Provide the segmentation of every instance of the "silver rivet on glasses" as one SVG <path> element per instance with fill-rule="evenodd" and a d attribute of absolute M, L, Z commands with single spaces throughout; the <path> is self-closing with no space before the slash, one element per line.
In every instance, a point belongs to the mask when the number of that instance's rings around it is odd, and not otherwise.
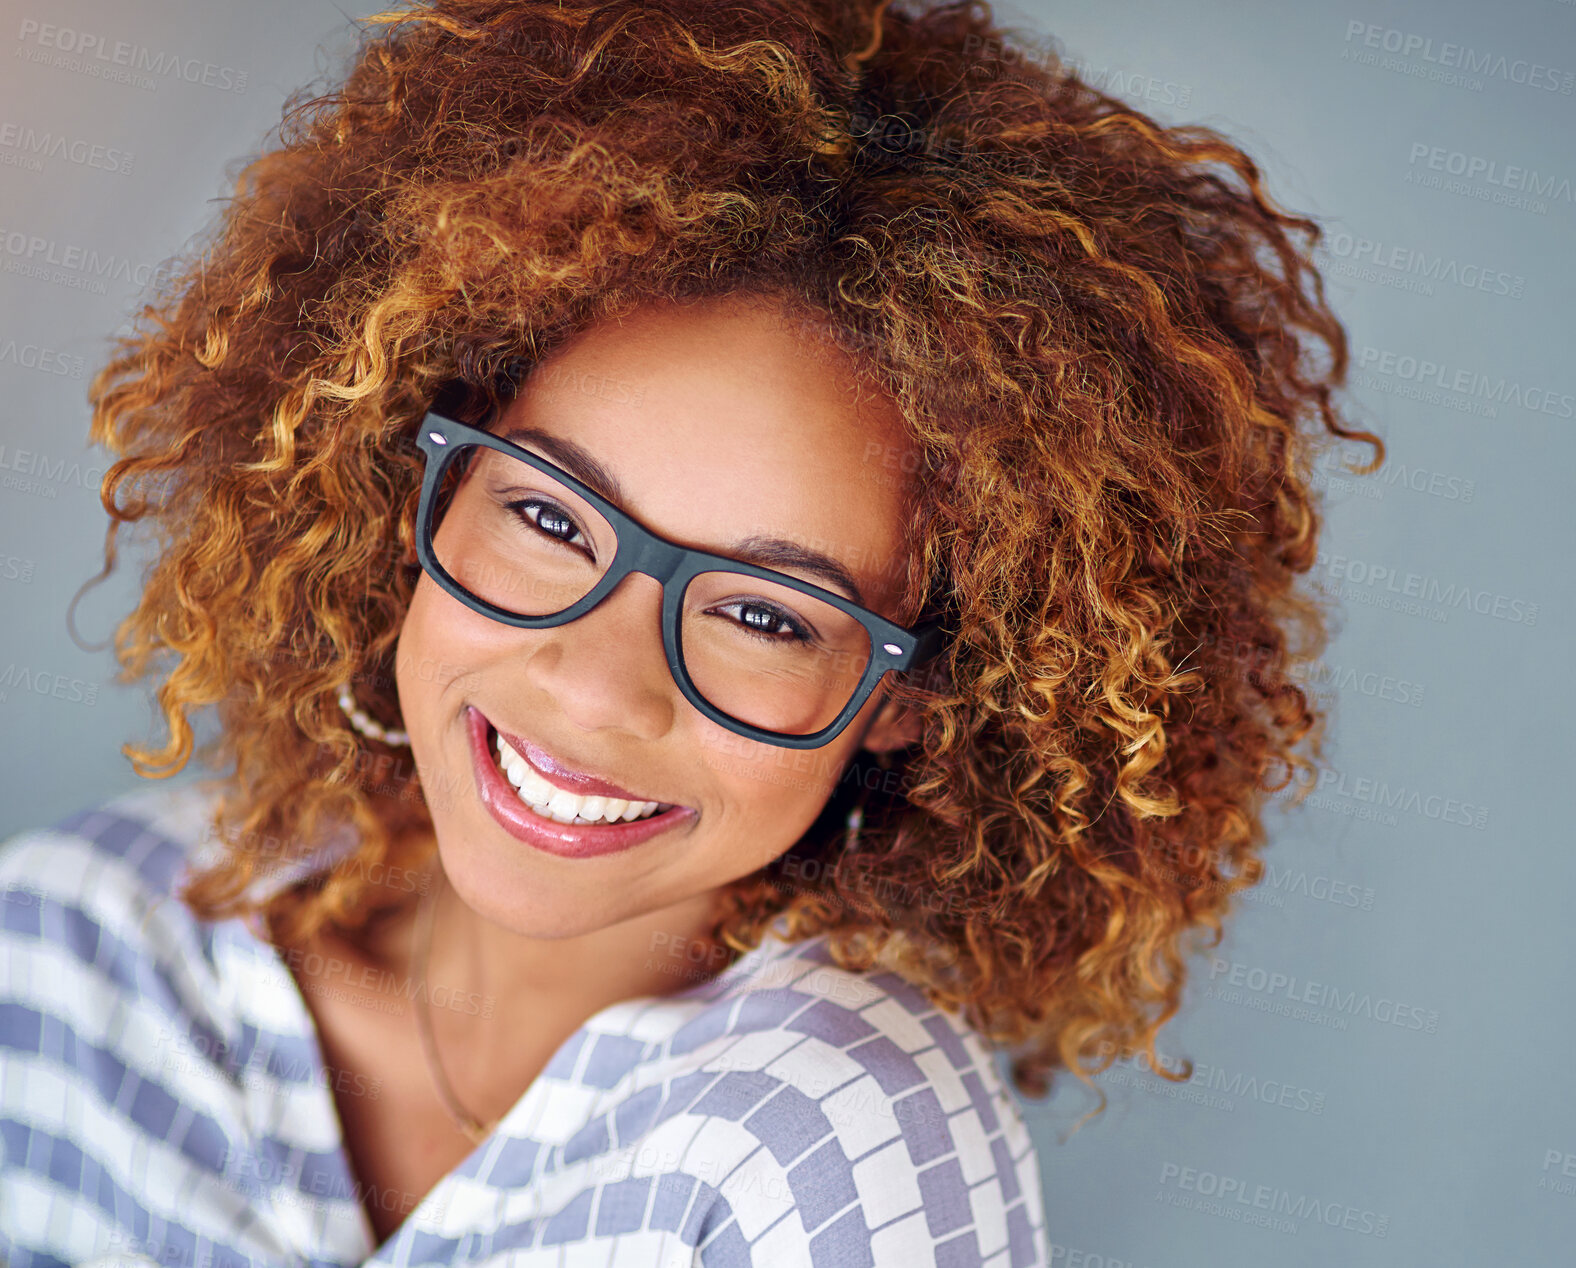
<path fill-rule="evenodd" d="M 446 444 L 447 440 L 444 436 L 436 432 L 429 432 L 429 439 L 436 444 Z"/>
<path fill-rule="evenodd" d="M 891 654 L 897 655 L 901 654 L 902 649 L 896 645 L 891 643 L 887 643 L 883 645 L 885 651 Z"/>

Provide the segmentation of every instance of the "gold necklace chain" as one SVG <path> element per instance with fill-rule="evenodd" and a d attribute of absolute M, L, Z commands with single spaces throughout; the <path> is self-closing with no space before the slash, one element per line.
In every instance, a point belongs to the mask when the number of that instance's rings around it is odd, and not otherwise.
<path fill-rule="evenodd" d="M 426 989 L 426 972 L 435 918 L 436 892 L 436 886 L 432 894 L 423 898 L 419 909 L 413 972 L 416 982 L 415 990 L 418 997 L 416 1011 L 418 1027 L 426 1060 L 436 1088 L 447 1112 L 457 1127 L 475 1144 L 479 1145 L 487 1139 L 499 1120 L 484 1123 L 466 1110 L 460 1104 L 442 1070 L 431 1025 Z"/>

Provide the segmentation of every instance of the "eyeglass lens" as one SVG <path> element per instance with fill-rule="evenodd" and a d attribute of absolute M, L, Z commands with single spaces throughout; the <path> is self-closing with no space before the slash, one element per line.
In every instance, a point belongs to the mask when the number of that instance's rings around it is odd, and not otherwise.
<path fill-rule="evenodd" d="M 809 735 L 832 723 L 853 695 L 870 660 L 871 640 L 863 623 L 833 606 L 797 590 L 733 571 L 701 572 L 687 584 L 681 603 L 680 656 L 697 690 L 712 705 L 737 720 L 787 735 Z M 521 616 L 547 616 L 562 611 L 587 594 L 606 572 L 617 550 L 616 534 L 607 519 L 562 482 L 520 460 L 482 445 L 458 446 L 447 469 L 434 524 L 434 554 L 442 569 L 467 592 L 496 607 Z"/>

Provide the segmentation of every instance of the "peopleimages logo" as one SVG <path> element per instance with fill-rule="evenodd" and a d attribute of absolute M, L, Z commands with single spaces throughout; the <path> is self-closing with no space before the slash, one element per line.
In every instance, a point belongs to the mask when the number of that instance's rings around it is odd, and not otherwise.
<path fill-rule="evenodd" d="M 87 73 L 92 77 L 131 83 L 143 88 L 157 88 L 158 81 L 147 76 L 171 78 L 235 93 L 245 92 L 249 72 L 166 51 L 157 52 L 144 45 L 119 40 L 111 41 L 100 35 L 27 18 L 20 21 L 15 56 Z"/>
<path fill-rule="evenodd" d="M 1555 1148 L 1548 1148 L 1545 1153 L 1541 1176 L 1537 1187 L 1542 1190 L 1568 1195 L 1576 1193 L 1576 1154 Z"/>
<path fill-rule="evenodd" d="M 1526 277 L 1477 263 L 1465 263 L 1444 255 L 1430 255 L 1425 249 L 1368 239 L 1342 231 L 1331 235 L 1326 251 L 1331 257 L 1362 265 L 1463 287 L 1467 289 L 1516 298 L 1523 297 Z"/>
<path fill-rule="evenodd" d="M 1415 707 L 1420 706 L 1423 698 L 1423 687 L 1408 680 L 1389 675 L 1319 662 L 1293 665 L 1290 676 L 1317 688 L 1330 688 L 1340 691 L 1356 691 L 1368 697 L 1400 703 Z"/>
<path fill-rule="evenodd" d="M 81 356 L 63 353 L 31 343 L 20 343 L 14 339 L 0 340 L 0 366 L 13 365 L 45 373 L 81 379 L 85 374 L 86 363 Z"/>
<path fill-rule="evenodd" d="M 1323 766 L 1315 777 L 1299 776 L 1268 796 L 1279 799 L 1291 799 L 1296 788 L 1308 788 L 1310 781 L 1317 790 L 1302 803 L 1314 808 L 1339 809 L 1342 803 L 1331 801 L 1331 797 L 1341 797 L 1348 801 L 1414 814 L 1435 821 L 1486 830 L 1489 813 L 1488 808 L 1453 797 L 1424 793 L 1419 789 L 1402 784 L 1393 787 L 1383 778 L 1355 775 L 1334 766 Z M 1387 826 L 1397 826 L 1400 820 L 1392 815 L 1386 815 Z"/>
<path fill-rule="evenodd" d="M 1165 1094 L 1165 1088 L 1186 1087 L 1190 1084 L 1229 1096 L 1306 1113 L 1321 1114 L 1325 1111 L 1326 1092 L 1298 1086 L 1285 1081 L 1237 1071 L 1228 1071 L 1225 1067 L 1195 1062 L 1190 1075 L 1179 1085 L 1166 1080 L 1158 1073 L 1162 1070 L 1179 1077 L 1184 1076 L 1184 1064 L 1181 1058 L 1158 1052 L 1153 1063 L 1146 1051 L 1116 1056 L 1111 1070 L 1118 1073 L 1123 1067 L 1154 1076 L 1160 1087 L 1152 1086 L 1150 1081 L 1107 1077 L 1105 1081 Z M 1115 1046 L 1106 1041 L 1099 1047 L 1102 1055 L 1112 1051 Z M 1234 1109 L 1235 1102 L 1227 1101 L 1216 1108 Z"/>
<path fill-rule="evenodd" d="M 61 244 L 58 240 L 0 227 L 0 253 L 9 258 L 2 260 L 5 271 L 27 274 L 33 270 L 42 275 L 47 267 L 88 275 L 99 280 L 110 279 L 129 282 L 140 288 L 163 278 L 169 265 L 136 264 L 124 257 L 101 255 L 98 251 L 73 244 Z"/>
<path fill-rule="evenodd" d="M 1469 46 L 1446 41 L 1436 42 L 1433 38 L 1394 28 L 1385 28 L 1356 18 L 1347 22 L 1345 41 L 1403 57 L 1411 57 L 1447 70 L 1454 70 L 1565 95 L 1576 93 L 1576 73 L 1527 59 L 1477 50 Z"/>
<path fill-rule="evenodd" d="M 13 480 L 42 482 L 45 486 L 70 485 L 91 490 L 98 490 L 104 474 L 104 468 L 84 464 L 79 460 L 53 459 L 40 452 L 10 447 L 0 443 L 0 473 L 18 473 L 17 478 L 6 474 L 0 481 L 0 487 L 13 487 Z"/>
<path fill-rule="evenodd" d="M 1414 168 L 1421 166 L 1428 170 L 1542 198 L 1568 202 L 1576 201 L 1576 185 L 1569 176 L 1541 173 L 1536 169 L 1513 164 L 1501 164 L 1498 160 L 1416 141 L 1410 145 L 1408 165 Z"/>
<path fill-rule="evenodd" d="M 1334 472 L 1354 482 L 1386 488 L 1399 487 L 1449 501 L 1472 502 L 1475 496 L 1476 480 L 1402 462 L 1386 462 L 1379 471 L 1360 476 L 1353 475 L 1333 450 L 1321 457 L 1314 471 Z"/>
<path fill-rule="evenodd" d="M 1576 394 L 1551 390 L 1546 388 L 1463 368 L 1456 368 L 1425 358 L 1364 344 L 1358 355 L 1358 368 L 1378 375 L 1391 376 L 1411 383 L 1426 384 L 1444 390 L 1566 419 L 1576 417 Z"/>
<path fill-rule="evenodd" d="M 30 158 L 41 156 L 65 160 L 74 164 L 118 174 L 130 174 L 134 156 L 127 151 L 48 131 L 41 131 L 9 121 L 0 124 L 0 148 L 17 151 Z"/>
<path fill-rule="evenodd" d="M 1264 885 L 1272 890 L 1290 894 L 1300 894 L 1313 900 L 1369 911 L 1374 907 L 1375 890 L 1351 882 L 1320 875 L 1311 876 L 1307 871 L 1296 869 L 1279 870 L 1274 862 L 1268 862 Z"/>
<path fill-rule="evenodd" d="M 1208 980 L 1218 986 L 1232 986 L 1257 994 L 1282 998 L 1294 1004 L 1304 1004 L 1348 1017 L 1360 1017 L 1410 1030 L 1436 1034 L 1439 1012 L 1365 992 L 1343 991 L 1338 987 L 1310 980 L 1302 981 L 1297 976 L 1212 956 Z"/>
<path fill-rule="evenodd" d="M 1438 606 L 1442 609 L 1465 607 L 1478 614 L 1530 626 L 1536 625 L 1541 605 L 1452 581 L 1448 583 L 1427 574 L 1401 570 L 1389 565 L 1334 554 L 1322 561 L 1329 576 L 1335 580 Z"/>
<path fill-rule="evenodd" d="M 1149 103 L 1186 107 L 1192 102 L 1193 90 L 1190 85 L 1164 80 L 1137 72 L 1107 67 L 1095 67 L 1090 63 L 1074 61 L 1066 64 L 1067 68 L 1084 80 L 1091 87 L 1112 95 L 1141 99 Z"/>
<path fill-rule="evenodd" d="M 1252 1184 L 1244 1180 L 1167 1161 L 1163 1163 L 1160 1181 L 1163 1196 L 1165 1186 L 1171 1185 L 1205 1199 L 1213 1198 L 1220 1204 L 1233 1203 L 1239 1211 L 1255 1211 L 1323 1224 L 1329 1227 L 1385 1238 L 1391 1221 L 1389 1215 L 1342 1203 L 1318 1199 L 1270 1185 Z M 1172 1205 L 1194 1205 L 1184 1201 Z M 1229 1209 L 1209 1213 L 1226 1214 Z M 1279 1231 L 1296 1231 L 1294 1227 Z"/>
<path fill-rule="evenodd" d="M 89 706 L 96 705 L 100 684 L 66 676 L 52 671 L 17 665 L 14 661 L 0 673 L 0 704 L 8 701 L 13 687 L 18 691 Z"/>

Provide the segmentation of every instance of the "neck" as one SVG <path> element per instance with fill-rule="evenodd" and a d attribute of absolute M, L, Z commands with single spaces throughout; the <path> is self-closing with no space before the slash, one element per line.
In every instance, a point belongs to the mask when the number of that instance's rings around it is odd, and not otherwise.
<path fill-rule="evenodd" d="M 402 981 L 416 968 L 422 904 L 431 904 L 425 987 L 440 1033 L 450 1035 L 463 1027 L 466 1045 L 476 1044 L 484 1054 L 505 1054 L 520 1043 L 522 1032 L 537 1031 L 548 1020 L 567 1035 L 600 1010 L 624 1000 L 673 994 L 716 976 L 737 958 L 733 951 L 710 937 L 724 886 L 707 891 L 676 904 L 578 935 L 550 938 L 526 936 L 475 913 L 452 887 L 435 851 L 415 902 L 407 891 L 398 909 L 348 938 L 336 938 L 348 955 L 387 974 L 390 981 Z"/>
<path fill-rule="evenodd" d="M 710 937 L 722 888 L 704 892 L 677 904 L 579 935 L 551 938 L 529 937 L 499 925 L 473 911 L 448 882 L 436 860 L 433 864 L 430 923 L 431 943 L 427 950 L 428 991 L 478 995 L 485 1011 L 501 1016 L 520 1015 L 511 1005 L 528 1002 L 532 1009 L 584 1020 L 607 1006 L 628 999 L 671 994 L 713 977 L 731 962 L 733 954 Z M 410 963 L 419 929 L 414 908 L 399 935 L 405 963 Z"/>

